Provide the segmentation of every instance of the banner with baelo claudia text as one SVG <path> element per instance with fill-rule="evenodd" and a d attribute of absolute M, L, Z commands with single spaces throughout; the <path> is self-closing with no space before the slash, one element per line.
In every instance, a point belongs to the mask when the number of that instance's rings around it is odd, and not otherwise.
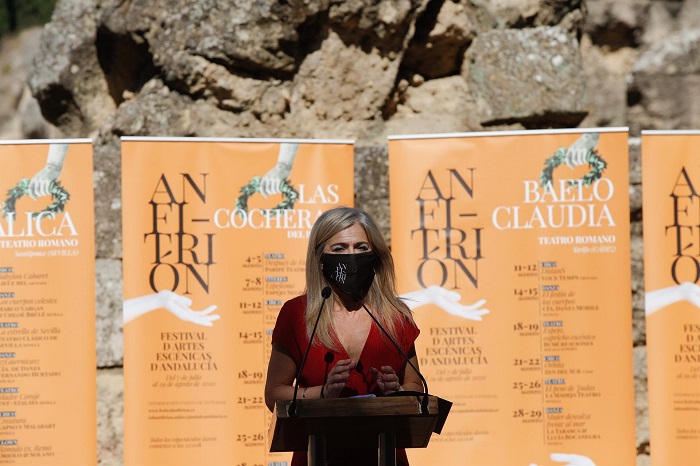
<path fill-rule="evenodd" d="M 268 430 L 271 416 L 264 403 L 264 386 L 272 332 L 282 303 L 304 292 L 306 248 L 311 227 L 322 212 L 333 207 L 353 204 L 353 145 L 351 141 L 122 138 L 124 271 L 125 431 L 124 456 L 126 465 L 288 465 L 291 453 L 269 453 Z"/>
<path fill-rule="evenodd" d="M 651 464 L 656 465 L 696 465 L 700 455 L 700 285 L 700 184 L 700 131 L 642 131 L 642 161 L 645 297 L 648 391 Z"/>
<path fill-rule="evenodd" d="M 0 144 L 0 305 L 0 453 L 0 465 L 49 465 L 64 464 L 85 465 L 96 464 L 96 384 L 93 191 L 92 162 L 92 144 L 88 139 L 67 140 L 6 141 Z"/>
<path fill-rule="evenodd" d="M 454 402 L 441 435 L 435 435 L 426 449 L 409 451 L 409 458 L 414 465 L 634 465 L 636 461 L 632 345 L 627 128 L 611 129 L 499 132 L 389 138 L 392 253 L 396 261 L 399 291 L 413 312 L 421 333 L 416 344 L 420 370 L 428 381 L 430 393 Z"/>

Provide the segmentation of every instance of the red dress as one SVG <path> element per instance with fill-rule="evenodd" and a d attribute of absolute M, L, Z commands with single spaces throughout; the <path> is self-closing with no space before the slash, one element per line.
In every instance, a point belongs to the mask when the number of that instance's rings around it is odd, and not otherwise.
<path fill-rule="evenodd" d="M 381 330 L 373 323 L 356 367 L 339 397 L 373 394 L 381 397 L 382 394 L 370 369 L 388 365 L 394 369 L 402 382 L 407 363 L 391 342 L 383 338 Z M 299 296 L 285 303 L 278 316 L 271 341 L 285 348 L 298 368 L 308 345 L 305 320 L 306 296 Z M 323 385 L 328 374 L 337 361 L 350 358 L 342 345 L 338 342 L 339 350 L 334 351 L 319 345 L 312 345 L 299 381 L 300 386 L 306 387 Z M 327 450 L 328 466 L 345 465 L 361 466 L 378 463 L 376 446 L 367 449 L 337 450 Z M 403 325 L 397 323 L 398 335 L 397 342 L 403 351 L 408 354 L 419 334 L 419 329 L 411 322 L 404 320 Z M 294 452 L 292 466 L 301 466 L 307 464 L 306 452 Z M 408 465 L 405 450 L 397 450 L 397 465 Z M 328 308 L 322 312 L 329 312 Z"/>

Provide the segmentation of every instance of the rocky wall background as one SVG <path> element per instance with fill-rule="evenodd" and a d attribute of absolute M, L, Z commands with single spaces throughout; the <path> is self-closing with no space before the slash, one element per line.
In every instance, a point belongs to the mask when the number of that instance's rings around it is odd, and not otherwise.
<path fill-rule="evenodd" d="M 389 227 L 386 135 L 571 127 L 629 127 L 632 240 L 634 347 L 638 465 L 649 464 L 644 310 L 640 149 L 640 129 L 698 129 L 700 122 L 700 28 L 700 2 L 693 0 L 292 0 L 58 0 L 51 22 L 42 29 L 30 29 L 0 41 L 0 138 L 93 137 L 97 256 L 98 439 L 100 465 L 122 464 L 122 381 L 120 136 L 349 138 L 356 140 L 357 205 L 373 213 L 388 233 Z"/>

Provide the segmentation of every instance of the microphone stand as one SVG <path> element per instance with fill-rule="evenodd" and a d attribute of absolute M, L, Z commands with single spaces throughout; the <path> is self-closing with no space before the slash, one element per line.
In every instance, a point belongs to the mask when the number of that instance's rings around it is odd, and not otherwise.
<path fill-rule="evenodd" d="M 308 345 L 297 374 L 296 377 L 292 401 L 288 407 L 288 416 L 296 416 L 297 395 L 299 380 L 306 362 L 307 357 L 310 351 L 316 331 L 325 302 L 331 295 L 331 288 L 327 286 L 323 289 L 321 294 L 323 299 L 322 300 L 314 327 L 310 336 Z"/>
<path fill-rule="evenodd" d="M 425 391 L 421 403 L 421 414 L 429 414 L 428 401 L 429 392 L 428 391 L 427 381 L 420 372 L 410 360 L 410 359 L 400 347 L 396 341 L 394 340 L 369 309 L 367 308 L 362 300 L 357 300 L 368 314 L 394 346 L 420 378 Z"/>

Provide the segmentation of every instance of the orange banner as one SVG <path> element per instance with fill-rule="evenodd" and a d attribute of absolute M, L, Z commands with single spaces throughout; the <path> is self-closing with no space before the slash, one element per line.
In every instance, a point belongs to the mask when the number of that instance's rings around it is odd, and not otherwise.
<path fill-rule="evenodd" d="M 420 367 L 429 384 L 430 392 L 455 403 L 441 435 L 433 437 L 427 450 L 411 450 L 408 455 L 414 465 L 635 465 L 635 455 L 630 277 L 627 129 L 471 133 L 467 134 L 389 139 L 392 252 L 396 261 L 399 291 L 413 311 L 421 332 L 416 344 Z"/>
<path fill-rule="evenodd" d="M 283 302 L 304 292 L 307 237 L 316 218 L 330 207 L 353 204 L 353 144 L 347 141 L 165 140 L 126 138 L 122 140 L 124 241 L 125 465 L 248 465 L 287 464 L 292 454 L 268 454 L 267 432 L 271 416 L 265 406 L 263 390 L 272 330 Z"/>
<path fill-rule="evenodd" d="M 0 464 L 16 465 L 95 464 L 97 459 L 96 443 L 96 385 L 94 263 L 94 227 L 92 173 L 92 146 L 89 140 L 49 140 L 43 141 L 22 141 L 0 144 L 0 190 L 3 195 L 0 211 L 0 419 Z"/>
<path fill-rule="evenodd" d="M 653 465 L 696 465 L 700 456 L 700 288 L 700 252 L 698 240 L 700 229 L 700 211 L 698 207 L 700 182 L 700 170 L 698 155 L 700 148 L 700 133 L 644 131 L 642 135 L 642 150 L 645 265 L 645 298 L 651 461 Z"/>

